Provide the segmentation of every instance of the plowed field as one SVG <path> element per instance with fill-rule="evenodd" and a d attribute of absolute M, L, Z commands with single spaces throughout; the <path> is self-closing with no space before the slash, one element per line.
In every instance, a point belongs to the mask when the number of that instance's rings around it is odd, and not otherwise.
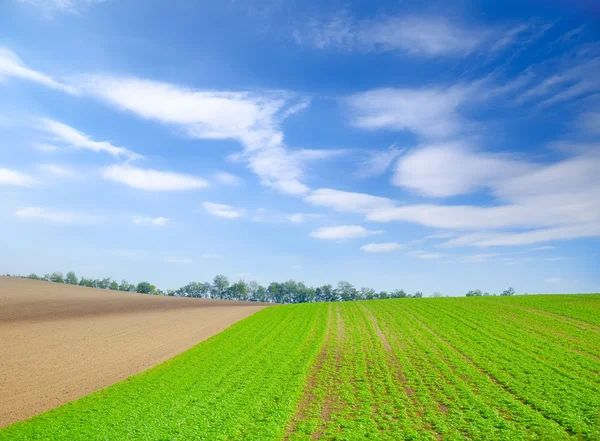
<path fill-rule="evenodd" d="M 96 391 L 149 368 L 178 354 L 264 307 L 255 303 L 164 297 L 120 292 L 23 279 L 0 277 L 0 427 L 19 421 Z"/>

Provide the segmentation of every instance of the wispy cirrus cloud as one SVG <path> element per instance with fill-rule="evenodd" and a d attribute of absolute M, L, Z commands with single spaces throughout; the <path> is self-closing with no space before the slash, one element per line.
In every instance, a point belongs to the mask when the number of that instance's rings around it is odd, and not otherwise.
<path fill-rule="evenodd" d="M 87 93 L 119 109 L 130 112 L 142 118 L 177 127 L 188 137 L 199 139 L 232 139 L 238 141 L 243 147 L 242 153 L 232 157 L 246 162 L 249 168 L 261 178 L 261 183 L 286 194 L 297 195 L 306 193 L 309 189 L 301 182 L 304 176 L 302 157 L 294 154 L 286 147 L 280 127 L 281 121 L 306 106 L 297 106 L 299 97 L 289 92 L 281 91 L 258 93 L 245 92 L 196 90 L 173 84 L 132 77 L 128 78 L 105 76 L 87 76 L 80 79 L 80 88 Z"/>
<path fill-rule="evenodd" d="M 143 158 L 142 156 L 126 148 L 116 146 L 107 141 L 95 141 L 89 136 L 65 124 L 49 119 L 41 119 L 37 128 L 49 136 L 51 141 L 53 142 L 52 146 L 56 146 L 57 143 L 73 148 L 107 153 L 117 158 L 131 160 Z"/>
<path fill-rule="evenodd" d="M 0 77 L 15 77 L 35 82 L 81 96 L 93 97 L 119 110 L 131 113 L 141 118 L 176 128 L 185 136 L 196 139 L 236 140 L 242 147 L 241 153 L 231 157 L 245 162 L 250 170 L 259 176 L 261 183 L 284 194 L 303 195 L 310 191 L 304 182 L 306 165 L 312 161 L 321 161 L 339 155 L 340 151 L 299 150 L 294 152 L 285 144 L 281 123 L 292 115 L 305 109 L 311 103 L 308 98 L 286 91 L 272 91 L 258 92 L 199 90 L 176 84 L 134 77 L 122 77 L 107 75 L 74 75 L 67 81 L 59 82 L 44 74 L 28 67 L 6 48 L 0 54 Z M 91 149 L 102 147 L 77 136 L 76 146 Z M 55 126 L 49 127 L 74 141 L 76 133 L 71 132 L 65 133 L 65 127 Z M 103 149 L 108 151 L 109 145 L 104 145 Z"/>
<path fill-rule="evenodd" d="M 364 245 L 359 248 L 364 251 L 370 253 L 387 253 L 395 251 L 402 248 L 404 246 L 395 242 L 387 242 L 385 243 L 371 243 Z"/>
<path fill-rule="evenodd" d="M 52 18 L 57 13 L 63 13 L 78 14 L 88 5 L 102 3 L 108 0 L 18 0 L 19 2 L 30 6 L 39 10 L 42 15 L 47 18 Z"/>
<path fill-rule="evenodd" d="M 405 151 L 394 144 L 387 149 L 380 151 L 369 152 L 365 158 L 360 161 L 359 169 L 356 174 L 360 178 L 366 178 L 378 176 L 386 172 L 394 161 Z"/>
<path fill-rule="evenodd" d="M 183 191 L 201 189 L 210 186 L 206 180 L 196 177 L 184 174 L 172 172 L 160 171 L 152 169 L 144 169 L 125 164 L 120 164 L 107 167 L 102 170 L 102 176 L 108 180 L 126 185 L 133 188 L 149 191 Z"/>
<path fill-rule="evenodd" d="M 462 142 L 449 142 L 422 146 L 407 153 L 398 160 L 392 181 L 395 185 L 413 190 L 425 196 L 444 197 L 470 193 L 483 187 L 492 188 L 524 174 L 532 170 L 534 166 L 506 155 L 475 151 L 469 144 Z"/>
<path fill-rule="evenodd" d="M 35 179 L 25 174 L 18 171 L 0 167 L 0 185 L 6 185 L 24 187 L 30 187 L 36 184 Z"/>
<path fill-rule="evenodd" d="M 346 102 L 349 107 L 352 124 L 360 128 L 371 130 L 384 129 L 398 131 L 409 131 L 427 139 L 444 139 L 464 131 L 467 124 L 460 111 L 461 107 L 466 104 L 473 93 L 474 87 L 466 84 L 448 87 L 430 86 L 419 88 L 390 88 L 374 89 L 347 97 Z"/>
<path fill-rule="evenodd" d="M 45 74 L 35 70 L 26 65 L 15 53 L 8 49 L 0 46 L 0 81 L 7 78 L 17 78 L 22 79 L 36 83 L 72 94 L 76 94 L 76 88 L 73 87 L 55 79 Z"/>
<path fill-rule="evenodd" d="M 322 188 L 312 192 L 304 198 L 305 201 L 317 206 L 329 207 L 341 212 L 349 212 L 368 213 L 377 210 L 383 210 L 395 207 L 395 202 L 390 199 L 356 192 L 350 192 L 326 188 Z"/>
<path fill-rule="evenodd" d="M 393 51 L 412 56 L 429 57 L 464 57 L 481 50 L 496 52 L 520 41 L 527 41 L 539 37 L 547 27 L 532 23 L 521 23 L 511 26 L 484 26 L 441 15 L 413 14 L 405 14 L 397 16 L 384 16 L 374 19 L 355 19 L 346 11 L 342 11 L 325 20 L 311 19 L 306 26 L 298 27 L 293 33 L 294 40 L 300 45 L 323 49 L 356 50 L 368 52 L 384 52 Z M 528 38 L 518 38 L 525 34 Z"/>
<path fill-rule="evenodd" d="M 55 178 L 64 179 L 74 179 L 80 176 L 73 168 L 64 165 L 54 164 L 41 164 L 37 166 L 42 172 Z"/>
<path fill-rule="evenodd" d="M 25 220 L 45 221 L 47 222 L 63 224 L 88 224 L 97 222 L 100 218 L 86 213 L 67 211 L 52 209 L 44 207 L 31 206 L 20 209 L 15 212 L 15 217 Z"/>
<path fill-rule="evenodd" d="M 399 165 L 401 172 L 405 174 L 399 183 L 407 188 L 414 189 L 425 195 L 439 198 L 472 193 L 486 187 L 494 197 L 489 205 L 448 205 L 437 203 L 409 204 L 402 205 L 392 200 L 367 194 L 344 192 L 328 189 L 318 190 L 304 198 L 307 202 L 339 211 L 363 214 L 368 220 L 382 222 L 402 221 L 415 223 L 442 230 L 454 230 L 443 246 L 511 246 L 526 245 L 577 238 L 600 236 L 600 177 L 596 171 L 600 166 L 600 158 L 596 150 L 585 150 L 584 154 L 572 156 L 550 164 L 531 163 L 512 158 L 465 150 L 449 152 L 444 149 L 433 148 L 415 159 L 408 154 L 409 160 Z M 475 165 L 479 168 L 474 174 L 470 168 Z"/>
<path fill-rule="evenodd" d="M 244 210 L 235 208 L 229 205 L 211 202 L 204 202 L 203 207 L 208 213 L 214 216 L 229 219 L 236 219 L 240 217 L 244 214 Z"/>
<path fill-rule="evenodd" d="M 289 221 L 295 224 L 301 224 L 310 220 L 312 220 L 319 219 L 323 217 L 323 215 L 314 213 L 292 213 L 294 214 L 287 215 L 286 218 Z"/>
<path fill-rule="evenodd" d="M 360 238 L 382 233 L 382 230 L 371 231 L 361 226 L 355 225 L 340 225 L 342 226 L 326 227 L 322 227 L 310 233 L 310 237 L 328 240 L 336 240 L 354 238 Z"/>
<path fill-rule="evenodd" d="M 164 227 L 170 223 L 170 219 L 165 217 L 160 217 L 138 216 L 134 216 L 132 222 L 137 225 L 144 225 L 156 227 Z"/>
<path fill-rule="evenodd" d="M 237 176 L 227 172 L 217 172 L 214 176 L 215 181 L 223 185 L 234 187 L 240 186 L 243 182 L 243 180 Z"/>
<path fill-rule="evenodd" d="M 406 256 L 413 257 L 414 257 L 418 259 L 428 260 L 432 260 L 442 258 L 444 255 L 440 253 L 432 252 L 426 252 L 422 250 L 417 250 L 406 253 Z"/>

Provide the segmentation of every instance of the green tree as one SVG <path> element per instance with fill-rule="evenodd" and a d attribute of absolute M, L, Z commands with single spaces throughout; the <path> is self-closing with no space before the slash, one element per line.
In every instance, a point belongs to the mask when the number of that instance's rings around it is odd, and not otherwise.
<path fill-rule="evenodd" d="M 229 289 L 229 281 L 227 277 L 223 275 L 218 275 L 214 277 L 212 286 L 211 287 L 211 297 L 217 299 L 222 299 L 226 298 L 228 287 Z"/>
<path fill-rule="evenodd" d="M 76 275 L 73 271 L 68 271 L 65 277 L 65 283 L 75 285 L 79 284 L 78 283 L 78 279 Z"/>
<path fill-rule="evenodd" d="M 136 287 L 136 292 L 144 294 L 153 294 L 155 289 L 155 287 L 148 282 L 143 281 L 143 282 L 138 283 Z"/>
<path fill-rule="evenodd" d="M 119 284 L 115 281 L 114 280 L 110 283 L 109 288 L 111 290 L 119 290 Z"/>
<path fill-rule="evenodd" d="M 501 295 L 502 296 L 510 296 L 515 295 L 515 290 L 511 287 L 509 287 L 509 288 L 502 292 Z"/>
<path fill-rule="evenodd" d="M 128 292 L 130 292 L 134 290 L 135 286 L 130 284 L 124 279 L 123 279 L 119 285 L 118 288 L 118 290 Z"/>
<path fill-rule="evenodd" d="M 405 298 L 407 297 L 407 293 L 402 289 L 398 290 L 398 289 L 394 290 L 393 290 L 391 294 L 391 298 Z"/>
<path fill-rule="evenodd" d="M 377 294 L 375 290 L 371 288 L 364 287 L 360 289 L 361 294 L 361 298 L 368 300 L 372 300 L 376 298 Z"/>
<path fill-rule="evenodd" d="M 421 298 L 423 297 L 423 293 L 420 291 L 416 291 L 413 296 L 413 298 Z"/>
<path fill-rule="evenodd" d="M 472 290 L 468 292 L 467 292 L 466 296 L 468 297 L 477 296 L 481 296 L 483 295 L 480 289 L 475 289 L 477 290 Z"/>
<path fill-rule="evenodd" d="M 50 275 L 50 279 L 48 279 L 52 282 L 59 283 L 64 283 L 64 281 L 63 274 L 60 272 L 55 272 Z"/>
<path fill-rule="evenodd" d="M 240 300 L 244 301 L 248 300 L 248 295 L 246 283 L 242 280 L 239 281 L 231 285 L 227 291 L 227 298 L 234 300 Z"/>
<path fill-rule="evenodd" d="M 94 281 L 91 279 L 89 279 L 82 277 L 79 282 L 80 287 L 81 286 L 90 287 L 94 287 Z"/>
<path fill-rule="evenodd" d="M 346 281 L 339 281 L 336 290 L 340 299 L 343 301 L 349 301 L 356 300 L 357 296 L 357 290 L 353 285 Z"/>
<path fill-rule="evenodd" d="M 273 302 L 278 303 L 284 303 L 285 297 L 285 293 L 283 285 L 277 282 L 272 282 L 267 289 L 269 295 Z"/>

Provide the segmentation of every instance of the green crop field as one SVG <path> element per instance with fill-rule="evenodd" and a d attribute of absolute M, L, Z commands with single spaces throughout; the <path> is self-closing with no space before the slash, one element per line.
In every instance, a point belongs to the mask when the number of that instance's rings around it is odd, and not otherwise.
<path fill-rule="evenodd" d="M 268 307 L 171 360 L 109 388 L 0 431 L 0 440 L 305 440 L 318 439 L 341 440 L 600 440 L 600 295 L 573 295 L 382 300 Z"/>

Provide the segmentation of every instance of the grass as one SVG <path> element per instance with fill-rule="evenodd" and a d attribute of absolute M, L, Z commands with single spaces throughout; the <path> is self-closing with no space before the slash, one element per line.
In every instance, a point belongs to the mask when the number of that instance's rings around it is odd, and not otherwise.
<path fill-rule="evenodd" d="M 600 295 L 574 295 L 570 296 L 524 296 L 508 298 L 408 299 L 268 307 L 169 361 L 107 389 L 0 431 L 0 440 L 115 440 L 280 440 L 490 440 L 521 441 L 538 440 L 600 440 Z"/>

